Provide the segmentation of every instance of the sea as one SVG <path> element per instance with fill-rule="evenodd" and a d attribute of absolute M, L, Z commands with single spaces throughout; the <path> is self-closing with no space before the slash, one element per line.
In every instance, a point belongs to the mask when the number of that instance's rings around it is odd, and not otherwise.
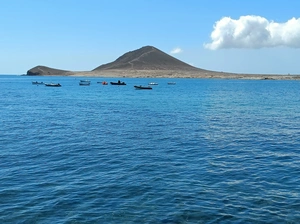
<path fill-rule="evenodd" d="M 300 81 L 288 80 L 185 79 L 149 78 L 44 77 L 0 75 L 0 223 L 42 224 L 47 223 L 148 223 L 169 224 L 192 223 L 300 223 Z M 136 90 L 133 85 L 148 85 L 149 81 L 157 83 L 152 90 Z M 103 85 L 97 82 L 119 80 L 126 82 L 125 86 Z M 32 81 L 60 83 L 62 87 L 47 87 L 43 85 L 33 85 Z M 90 79 L 91 86 L 79 86 L 80 79 Z M 174 81 L 176 85 L 167 85 Z"/>

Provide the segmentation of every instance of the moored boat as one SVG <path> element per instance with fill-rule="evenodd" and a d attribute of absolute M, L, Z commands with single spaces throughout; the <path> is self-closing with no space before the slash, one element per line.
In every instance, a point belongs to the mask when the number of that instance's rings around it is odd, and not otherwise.
<path fill-rule="evenodd" d="M 96 83 L 104 85 L 108 85 L 108 82 L 104 81 L 101 82 L 99 81 Z"/>
<path fill-rule="evenodd" d="M 171 85 L 175 85 L 177 83 L 175 82 L 169 82 L 166 84 Z"/>
<path fill-rule="evenodd" d="M 145 90 L 152 90 L 152 87 L 150 86 L 140 86 L 142 85 L 136 86 L 137 85 L 133 86 L 136 88 L 134 89 Z"/>
<path fill-rule="evenodd" d="M 148 83 L 148 85 L 157 85 L 159 84 L 155 82 L 152 82 Z"/>
<path fill-rule="evenodd" d="M 44 83 L 45 82 L 32 81 L 32 84 L 35 85 L 43 85 Z"/>
<path fill-rule="evenodd" d="M 125 82 L 121 82 L 119 79 L 118 82 L 110 82 L 111 85 L 126 85 L 126 83 Z"/>
<path fill-rule="evenodd" d="M 45 83 L 45 86 L 52 87 L 61 87 L 61 84 L 59 83 Z"/>
<path fill-rule="evenodd" d="M 91 80 L 80 80 L 79 85 L 89 86 L 91 82 L 89 81 Z"/>

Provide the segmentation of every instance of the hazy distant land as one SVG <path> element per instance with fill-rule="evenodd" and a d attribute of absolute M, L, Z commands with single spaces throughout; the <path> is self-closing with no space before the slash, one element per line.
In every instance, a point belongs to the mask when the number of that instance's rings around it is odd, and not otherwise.
<path fill-rule="evenodd" d="M 37 66 L 27 71 L 27 75 L 32 76 L 75 76 L 98 77 L 120 77 L 143 78 L 204 78 L 227 79 L 249 79 L 272 80 L 291 80 L 300 79 L 300 75 L 286 75 L 276 74 L 272 75 L 262 74 L 243 74 L 220 72 L 207 70 L 194 67 L 175 58 L 167 54 L 152 46 L 146 46 L 134 51 L 127 52 L 113 62 L 99 66 L 91 71 L 70 71 L 51 68 L 44 66 Z"/>

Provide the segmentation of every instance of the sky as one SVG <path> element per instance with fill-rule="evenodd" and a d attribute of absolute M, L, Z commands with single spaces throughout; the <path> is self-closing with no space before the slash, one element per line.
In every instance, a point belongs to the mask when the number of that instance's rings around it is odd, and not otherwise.
<path fill-rule="evenodd" d="M 300 74 L 300 65 L 298 57 L 300 53 L 300 0 L 294 0 L 187 0 L 0 0 L 0 74 L 24 74 L 30 69 L 38 65 L 43 65 L 53 68 L 76 71 L 87 71 L 115 60 L 126 52 L 135 50 L 145 46 L 153 46 L 178 59 L 196 67 L 209 70 L 236 73 L 265 74 Z"/>

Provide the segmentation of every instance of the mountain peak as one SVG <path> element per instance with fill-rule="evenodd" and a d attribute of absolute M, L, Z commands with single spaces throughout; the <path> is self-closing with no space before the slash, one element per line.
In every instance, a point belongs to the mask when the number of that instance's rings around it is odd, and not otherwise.
<path fill-rule="evenodd" d="M 93 71 L 107 70 L 111 69 L 134 70 L 192 70 L 201 70 L 194 67 L 175 58 L 152 46 L 145 46 L 136 50 L 127 52 L 118 58 L 113 62 L 106 64 L 104 64 L 94 69 Z"/>

